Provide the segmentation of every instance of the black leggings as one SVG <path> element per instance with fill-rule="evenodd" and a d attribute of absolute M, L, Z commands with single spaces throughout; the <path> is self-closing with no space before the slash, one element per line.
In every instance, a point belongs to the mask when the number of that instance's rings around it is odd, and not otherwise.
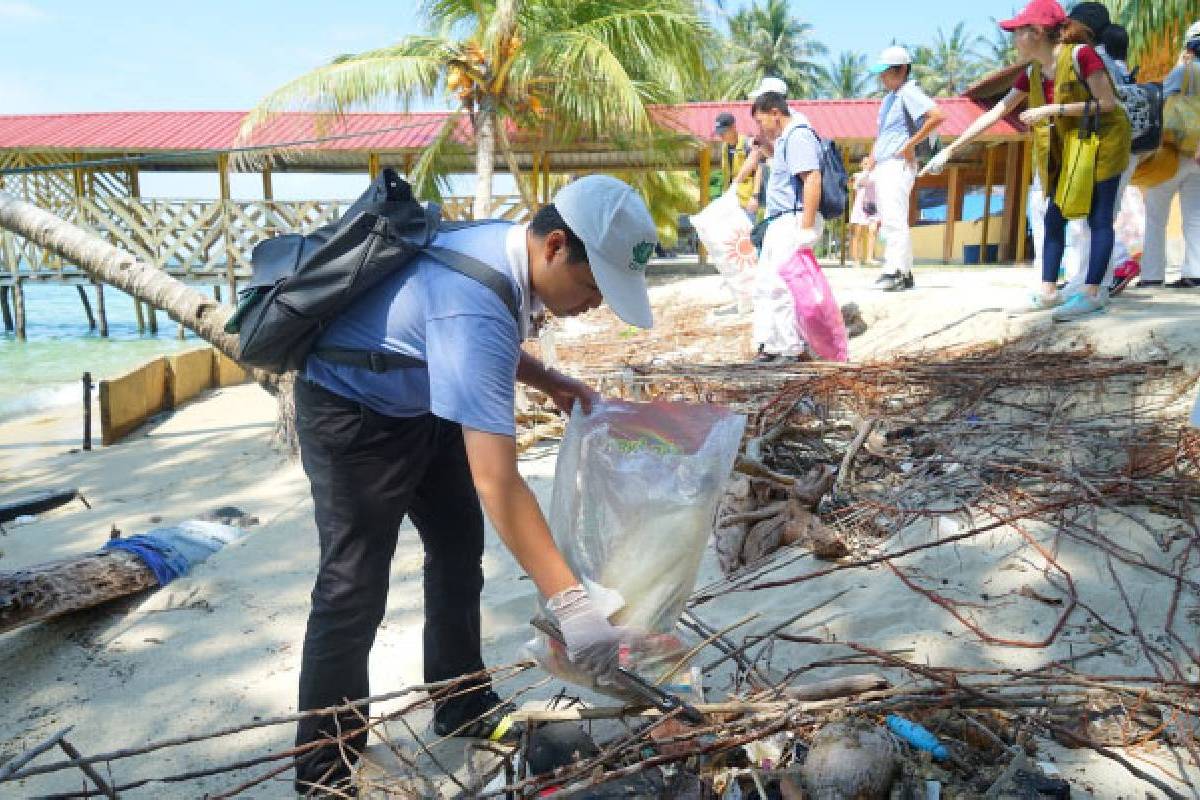
<path fill-rule="evenodd" d="M 1091 239 L 1090 251 L 1085 283 L 1090 286 L 1098 286 L 1106 273 L 1115 241 L 1114 224 L 1115 208 L 1119 191 L 1120 175 L 1096 184 L 1093 191 L 1091 207 L 1087 218 Z M 1057 282 L 1065 247 L 1066 220 L 1055 202 L 1051 191 L 1044 221 L 1045 234 L 1043 251 L 1042 280 L 1046 283 Z"/>

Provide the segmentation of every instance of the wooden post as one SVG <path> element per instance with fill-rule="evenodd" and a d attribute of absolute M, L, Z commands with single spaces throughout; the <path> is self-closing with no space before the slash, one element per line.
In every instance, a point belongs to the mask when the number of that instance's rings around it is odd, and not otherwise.
<path fill-rule="evenodd" d="M 17 340 L 22 341 L 26 340 L 26 313 L 25 302 L 21 278 L 18 276 L 14 278 L 13 288 L 13 293 L 15 320 L 15 333 Z"/>
<path fill-rule="evenodd" d="M 135 313 L 137 326 L 139 335 L 144 333 L 146 329 L 146 323 L 143 310 L 143 305 L 141 301 L 135 298 L 134 299 Z"/>
<path fill-rule="evenodd" d="M 10 286 L 0 286 L 0 314 L 2 314 L 5 333 L 14 331 L 13 317 L 10 302 Z"/>
<path fill-rule="evenodd" d="M 226 254 L 226 279 L 232 296 L 236 294 L 237 286 L 233 249 L 234 241 L 231 231 L 229 208 L 231 200 L 231 194 L 229 176 L 229 155 L 225 153 L 220 153 L 217 162 L 221 207 L 221 223 L 223 231 Z"/>
<path fill-rule="evenodd" d="M 1005 164 L 1004 169 L 1005 203 L 1004 213 L 1002 219 L 1000 255 L 1000 261 L 1010 262 L 1013 260 L 1015 233 L 1015 224 L 1018 207 L 1018 194 L 1020 142 L 1007 142 L 1005 146 Z"/>
<path fill-rule="evenodd" d="M 83 442 L 82 449 L 89 452 L 92 448 L 92 437 L 91 433 L 92 425 L 92 419 L 91 415 L 92 409 L 92 377 L 90 372 L 84 372 L 82 378 L 83 400 Z"/>
<path fill-rule="evenodd" d="M 706 144 L 699 151 L 698 155 L 699 179 L 699 189 L 697 211 L 701 210 L 708 204 L 709 188 L 711 173 L 711 147 Z M 707 265 L 707 253 L 702 243 L 698 247 L 698 261 L 700 265 Z"/>
<path fill-rule="evenodd" d="M 75 285 L 88 321 L 89 331 L 96 329 L 96 321 L 86 291 L 82 285 Z"/>
<path fill-rule="evenodd" d="M 1028 197 L 1031 182 L 1032 164 L 1032 144 L 1027 142 L 1024 146 L 1023 160 L 1019 190 L 1019 214 L 1016 220 L 1017 230 L 1015 253 L 1015 261 L 1022 263 L 1025 259 L 1027 242 L 1025 221 L 1027 209 Z"/>
<path fill-rule="evenodd" d="M 377 153 L 368 153 L 368 173 L 371 180 L 374 180 L 379 174 L 381 170 L 380 161 L 379 157 Z"/>
<path fill-rule="evenodd" d="M 181 322 L 178 326 L 177 334 L 177 338 L 181 341 L 185 340 L 186 336 L 186 329 Z"/>
<path fill-rule="evenodd" d="M 960 190 L 960 166 L 951 166 L 948 171 L 948 180 L 946 218 L 943 245 L 943 263 L 949 264 L 952 259 L 955 240 L 955 232 L 958 213 L 958 197 Z"/>
<path fill-rule="evenodd" d="M 140 181 L 138 169 L 136 165 L 131 165 L 128 169 L 128 177 L 130 188 L 130 194 L 132 199 L 140 199 Z"/>
<path fill-rule="evenodd" d="M 95 283 L 96 299 L 96 308 L 99 325 L 99 335 L 105 338 L 109 336 L 109 331 L 104 294 L 104 287 L 102 283 Z"/>
<path fill-rule="evenodd" d="M 274 200 L 273 193 L 272 172 L 269 164 L 263 164 L 262 176 L 262 181 L 263 199 L 269 203 Z"/>
<path fill-rule="evenodd" d="M 148 329 L 151 335 L 157 335 L 158 330 L 157 321 L 157 313 L 155 308 L 150 303 L 146 303 L 145 307 L 147 314 Z"/>
<path fill-rule="evenodd" d="M 221 289 L 220 285 L 213 285 L 213 295 L 215 300 L 219 303 L 222 301 L 222 296 Z"/>
<path fill-rule="evenodd" d="M 988 262 L 987 254 L 988 250 L 991 201 L 994 175 L 993 170 L 993 148 L 985 147 L 985 157 L 986 161 L 985 172 L 985 191 L 980 248 L 980 265 Z"/>
<path fill-rule="evenodd" d="M 530 153 L 531 163 L 529 177 L 530 193 L 532 197 L 535 207 L 529 210 L 531 215 L 538 211 L 542 202 L 539 192 L 539 183 L 538 179 L 539 173 L 540 152 L 534 151 Z M 514 176 L 514 181 L 519 180 L 518 176 Z"/>

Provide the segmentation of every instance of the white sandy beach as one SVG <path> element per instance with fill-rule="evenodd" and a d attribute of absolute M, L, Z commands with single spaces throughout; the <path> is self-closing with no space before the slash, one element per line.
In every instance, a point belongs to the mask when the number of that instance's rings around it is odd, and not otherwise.
<path fill-rule="evenodd" d="M 113 524 L 127 535 L 234 505 L 261 520 L 246 535 L 164 590 L 0 636 L 0 764 L 69 724 L 72 743 L 87 755 L 287 713 L 294 708 L 300 645 L 318 550 L 308 485 L 298 464 L 271 450 L 276 401 L 255 385 L 220 390 L 157 421 L 116 446 L 78 453 L 78 410 L 0 424 L 0 499 L 61 485 L 78 486 L 93 508 L 74 502 L 0 535 L 0 572 L 89 552 L 103 545 Z M 1009 339 L 1031 331 L 1051 345 L 1090 344 L 1102 353 L 1142 359 L 1168 358 L 1200 373 L 1200 291 L 1131 291 L 1094 319 L 1056 327 L 1047 318 L 1009 315 L 1032 285 L 1029 269 L 917 270 L 917 291 L 889 295 L 871 288 L 875 270 L 832 269 L 827 272 L 841 302 L 857 301 L 870 328 L 851 342 L 854 360 L 956 344 Z M 884 568 L 841 571 L 795 588 L 732 595 L 704 604 L 696 611 L 717 629 L 758 611 L 757 630 L 842 593 L 835 601 L 795 625 L 794 631 L 865 642 L 923 662 L 973 667 L 1031 668 L 1096 647 L 1098 632 L 1080 610 L 1054 645 L 1043 650 L 983 646 L 947 613 L 915 596 Z M 1055 597 L 1058 591 L 1003 533 L 971 539 L 949 553 L 935 549 L 904 561 L 906 568 L 951 581 L 943 590 L 964 597 L 1030 589 Z M 420 544 L 411 530 L 401 540 L 393 565 L 389 608 L 372 654 L 372 689 L 379 694 L 421 681 Z M 513 662 L 527 637 L 535 592 L 489 529 L 483 609 L 485 656 L 493 665 Z M 116 763 L 113 774 L 118 782 L 228 763 L 288 746 L 293 730 L 285 724 Z M 1097 755 L 1047 744 L 1038 759 L 1055 764 L 1080 797 L 1143 798 L 1151 788 Z M 1128 614 L 1095 553 L 1034 530 L 1074 574 L 1080 598 L 1116 625 L 1128 625 Z M 1059 610 L 1017 597 L 979 620 L 990 630 L 1015 637 L 1046 635 Z M 1118 563 L 1116 568 L 1148 625 L 1160 627 L 1171 582 Z M 719 277 L 669 281 L 653 290 L 655 307 L 725 303 Z M 156 784 L 131 792 L 130 797 L 195 797 L 229 788 L 272 765 L 179 784 Z M 1161 551 L 1142 529 L 1104 511 L 1097 522 L 1126 547 L 1168 567 L 1180 550 Z M 83 774 L 66 771 L 0 787 L 0 797 L 79 791 Z M 1109 652 L 1086 662 L 1089 670 L 1114 674 L 1139 670 L 1137 641 L 1108 638 Z M 522 459 L 522 470 L 547 508 L 554 469 L 554 448 L 544 445 Z M 1141 749 L 1136 763 L 1187 792 L 1171 775 L 1200 775 L 1165 749 Z M 846 654 L 837 645 L 778 647 L 775 667 Z M 286 773 L 244 795 L 258 798 L 291 797 Z M 825 563 L 801 554 L 771 577 L 809 572 Z M 938 532 L 913 526 L 885 545 L 904 548 Z M 710 551 L 701 569 L 700 586 L 721 576 Z M 1200 613 L 1177 627 L 1194 642 L 1200 639 Z M 562 686 L 554 681 L 533 695 L 547 698 Z M 1200 597 L 1185 594 L 1184 608 L 1200 608 Z M 719 679 L 709 689 L 719 698 L 726 687 Z M 32 763 L 47 763 L 61 756 L 51 753 Z M 1200 680 L 1194 664 L 1187 679 Z"/>

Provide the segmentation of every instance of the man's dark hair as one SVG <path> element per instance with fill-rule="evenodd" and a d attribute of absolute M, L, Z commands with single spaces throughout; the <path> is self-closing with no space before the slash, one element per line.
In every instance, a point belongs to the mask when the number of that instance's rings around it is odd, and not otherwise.
<path fill-rule="evenodd" d="M 1128 55 L 1129 41 L 1128 31 L 1122 26 L 1117 24 L 1110 24 L 1103 32 L 1101 36 L 1101 43 L 1110 57 L 1119 61 L 1125 61 Z"/>
<path fill-rule="evenodd" d="M 790 115 L 790 112 L 785 95 L 777 92 L 765 92 L 754 99 L 752 107 L 752 115 L 774 110 L 779 111 L 785 115 Z"/>
<path fill-rule="evenodd" d="M 566 244 L 569 262 L 576 263 L 588 263 L 587 253 L 583 242 L 565 223 L 555 206 L 551 203 L 543 206 L 538 210 L 530 222 L 528 231 L 539 237 L 543 238 L 555 230 L 562 230 L 566 236 Z"/>
<path fill-rule="evenodd" d="M 912 68 L 912 64 L 903 64 L 901 65 L 894 65 L 893 69 L 894 68 L 903 68 L 903 80 L 906 81 L 911 77 Z"/>

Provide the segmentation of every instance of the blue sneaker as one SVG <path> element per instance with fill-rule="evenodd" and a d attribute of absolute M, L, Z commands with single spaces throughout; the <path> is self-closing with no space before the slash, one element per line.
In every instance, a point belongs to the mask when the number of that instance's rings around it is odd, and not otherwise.
<path fill-rule="evenodd" d="M 1054 309 L 1051 316 L 1054 322 L 1068 321 L 1081 318 L 1090 314 L 1104 311 L 1106 304 L 1103 298 L 1099 297 L 1094 298 L 1082 293 L 1072 295 L 1063 305 Z"/>

